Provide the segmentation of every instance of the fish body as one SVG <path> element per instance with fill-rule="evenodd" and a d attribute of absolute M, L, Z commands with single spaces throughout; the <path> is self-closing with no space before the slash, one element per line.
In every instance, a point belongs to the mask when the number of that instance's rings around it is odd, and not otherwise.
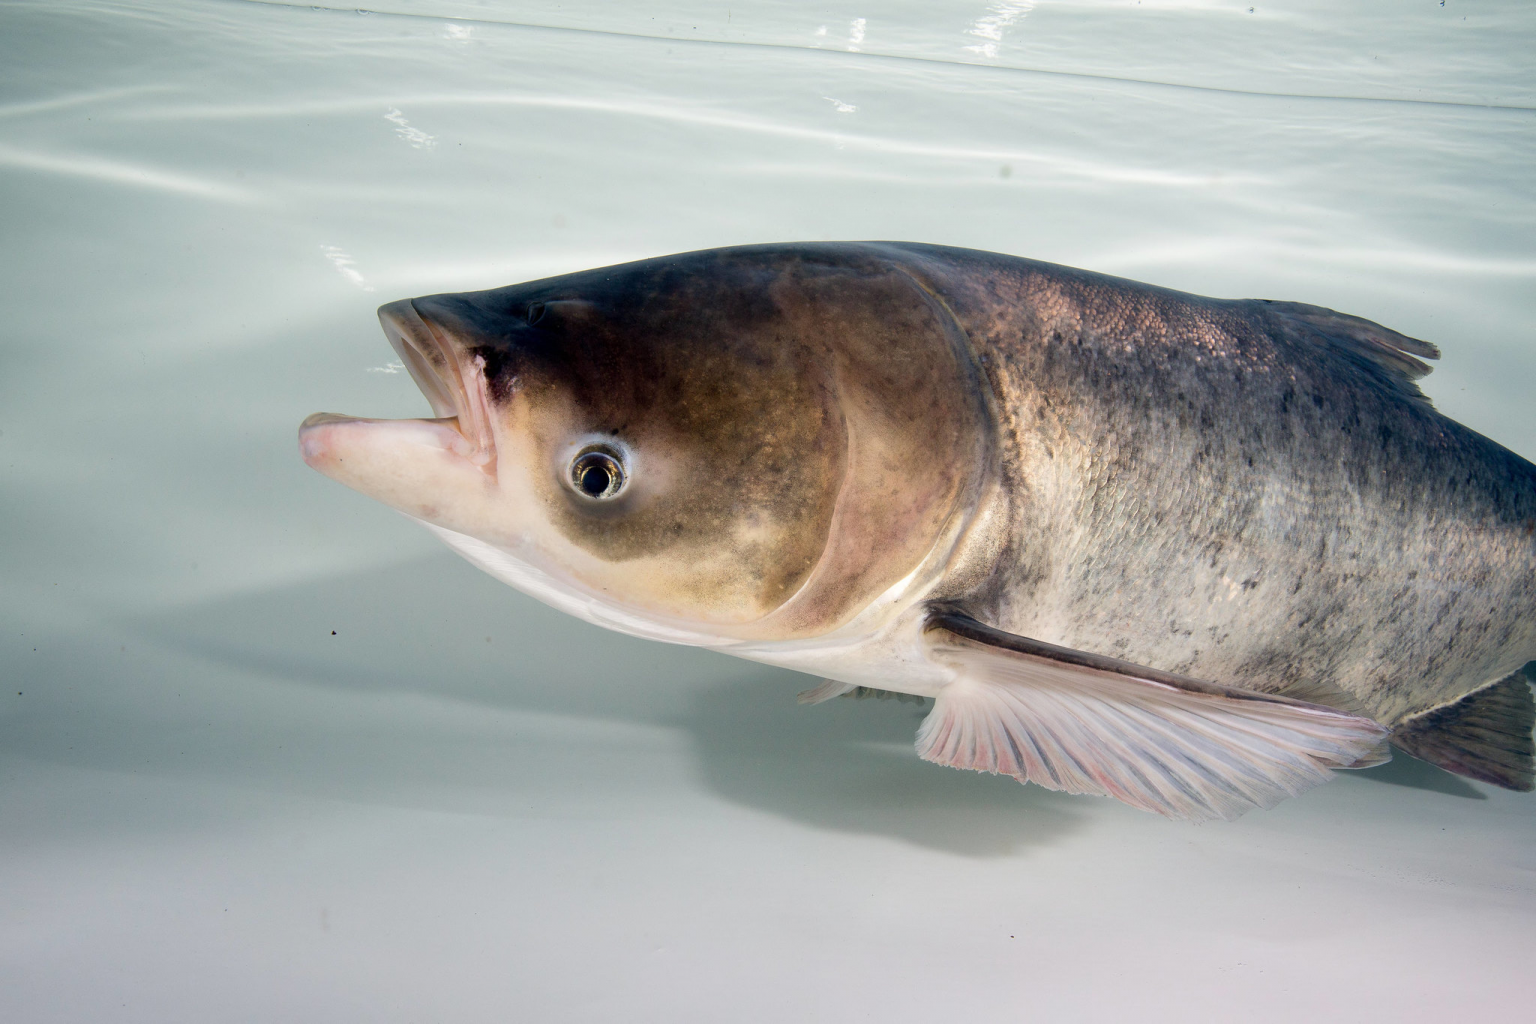
<path fill-rule="evenodd" d="M 1353 698 L 1371 717 L 1389 726 L 1519 670 L 1536 652 L 1536 466 L 1435 411 L 1411 382 L 1434 349 L 1357 318 L 1288 303 L 1213 300 L 1017 259 L 938 252 L 928 274 L 970 338 L 997 402 L 1003 532 L 983 604 L 1003 629 L 1186 674 L 1280 691 L 1326 683 Z"/>
<path fill-rule="evenodd" d="M 637 635 L 712 648 L 828 677 L 813 699 L 862 688 L 935 698 L 917 741 L 923 757 L 1190 818 L 1229 817 L 1385 757 L 1385 740 L 1467 775 L 1515 788 L 1531 787 L 1531 693 L 1520 670 L 1536 656 L 1536 466 L 1436 412 L 1413 384 L 1436 349 L 1361 319 L 1298 303 L 1210 299 L 1009 256 L 909 243 L 825 243 L 743 247 L 684 254 L 483 292 L 423 297 L 382 307 L 381 322 L 440 418 L 389 423 L 323 415 L 306 420 L 300 443 L 311 465 L 425 522 L 459 552 L 511 584 L 584 619 Z"/>

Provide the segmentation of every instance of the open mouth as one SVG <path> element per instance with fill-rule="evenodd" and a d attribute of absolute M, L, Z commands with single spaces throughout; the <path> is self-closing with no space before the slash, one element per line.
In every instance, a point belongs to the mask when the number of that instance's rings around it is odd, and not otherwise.
<path fill-rule="evenodd" d="M 422 316 L 409 299 L 383 305 L 378 312 L 381 324 L 392 346 L 429 402 L 435 415 L 455 428 L 468 444 L 469 460 L 483 467 L 491 463 L 496 453 L 489 412 L 489 399 L 484 357 L 471 353 L 438 326 Z"/>

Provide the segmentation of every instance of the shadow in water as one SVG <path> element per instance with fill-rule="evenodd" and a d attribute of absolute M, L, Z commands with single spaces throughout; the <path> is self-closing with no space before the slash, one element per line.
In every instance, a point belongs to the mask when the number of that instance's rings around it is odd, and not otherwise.
<path fill-rule="evenodd" d="M 679 715 L 694 687 L 761 674 L 761 668 L 717 653 L 636 639 L 586 624 L 519 593 L 447 553 L 222 598 L 124 623 L 155 644 L 235 670 L 287 680 L 322 690 L 415 693 L 510 710 L 525 710 L 663 724 Z"/>
<path fill-rule="evenodd" d="M 1350 772 L 1352 776 L 1392 785 L 1440 793 L 1469 799 L 1486 800 L 1488 796 L 1465 779 L 1416 758 L 1394 747 L 1392 760 L 1379 766 Z"/>
<path fill-rule="evenodd" d="M 791 681 L 712 687 L 700 694 L 684 724 L 696 742 L 702 781 L 716 793 L 732 801 L 826 829 L 883 835 L 937 850 L 976 857 L 999 856 L 1056 841 L 1085 824 L 1086 814 L 1072 805 L 1081 800 L 1006 778 L 932 765 L 918 759 L 913 748 L 914 733 L 927 709 L 893 701 L 839 699 L 813 706 L 797 705 L 793 696 L 810 682 L 801 676 Z"/>
<path fill-rule="evenodd" d="M 886 836 L 935 849 L 984 858 L 1051 842 L 1081 826 L 1093 812 L 1085 801 L 1009 780 L 920 762 L 911 745 L 924 709 L 892 701 L 840 699 L 809 707 L 796 704 L 794 694 L 815 680 L 706 651 L 638 640 L 590 626 L 519 594 L 446 554 L 233 596 L 124 623 L 156 645 L 244 673 L 279 679 L 321 691 L 400 692 L 439 697 L 509 711 L 545 712 L 585 719 L 681 729 L 693 740 L 700 784 L 726 800 L 820 828 Z M 431 747 L 417 723 L 398 722 L 398 734 L 381 750 L 356 745 L 315 769 L 325 779 L 366 772 L 379 788 L 435 780 L 449 794 L 465 780 L 496 777 L 501 758 L 489 742 L 460 737 L 453 761 Z M 1372 781 L 1478 800 L 1488 796 L 1469 782 L 1399 751 L 1390 763 L 1350 774 Z M 226 737 L 226 754 L 245 742 L 255 750 L 267 737 Z M 341 738 L 316 736 L 307 741 L 331 750 Z M 386 764 L 390 745 L 414 756 Z M 252 721 L 235 728 L 261 729 Z"/>
<path fill-rule="evenodd" d="M 693 741 L 701 784 L 730 801 L 821 828 L 887 836 L 934 849 L 989 857 L 1054 840 L 1085 819 L 1072 798 L 1005 779 L 920 762 L 912 742 L 924 709 L 892 701 L 836 700 L 812 708 L 797 704 L 794 695 L 814 679 L 709 652 L 628 638 L 587 624 L 534 602 L 447 554 L 224 598 L 135 621 L 132 628 L 160 646 L 239 671 L 333 691 L 419 693 L 514 711 L 530 711 L 682 729 Z M 353 750 L 379 779 L 410 776 L 405 767 L 376 764 L 372 753 Z M 442 766 L 444 786 L 472 774 L 472 764 Z M 418 752 L 412 762 L 427 774 L 432 758 Z M 403 734 L 390 741 L 404 751 L 417 741 Z"/>

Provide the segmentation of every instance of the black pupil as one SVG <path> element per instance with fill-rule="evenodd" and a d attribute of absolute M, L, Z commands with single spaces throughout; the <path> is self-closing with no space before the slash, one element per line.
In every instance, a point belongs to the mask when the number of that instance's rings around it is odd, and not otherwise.
<path fill-rule="evenodd" d="M 583 468 L 580 475 L 579 483 L 583 491 L 589 495 L 595 497 L 602 495 L 609 489 L 612 479 L 611 473 L 607 466 L 600 463 L 595 462 Z"/>

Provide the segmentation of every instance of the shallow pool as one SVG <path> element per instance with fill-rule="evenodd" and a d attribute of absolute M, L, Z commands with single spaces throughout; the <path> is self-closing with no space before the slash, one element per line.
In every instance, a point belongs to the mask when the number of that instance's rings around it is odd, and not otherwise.
<path fill-rule="evenodd" d="M 372 315 L 382 301 L 436 291 L 473 289 L 696 247 L 803 239 L 909 239 L 1009 252 L 1212 295 L 1300 300 L 1364 316 L 1441 346 L 1446 356 L 1423 384 L 1442 412 L 1536 458 L 1536 186 L 1536 12 L 1521 2 L 1229 3 L 1212 0 L 585 3 L 397 0 L 360 10 L 253 2 L 45 2 L 0 7 L 0 185 L 4 214 L 0 467 L 0 755 L 0 1018 L 27 1021 L 1172 1020 L 1506 1019 L 1536 998 L 1528 962 L 1536 921 L 1536 799 L 1466 782 L 1404 757 L 1230 824 L 1197 827 L 917 761 L 912 706 L 868 701 L 797 708 L 803 676 L 600 632 L 484 578 L 406 520 L 308 470 L 295 453 L 295 425 L 317 408 L 390 417 L 426 413 Z"/>

